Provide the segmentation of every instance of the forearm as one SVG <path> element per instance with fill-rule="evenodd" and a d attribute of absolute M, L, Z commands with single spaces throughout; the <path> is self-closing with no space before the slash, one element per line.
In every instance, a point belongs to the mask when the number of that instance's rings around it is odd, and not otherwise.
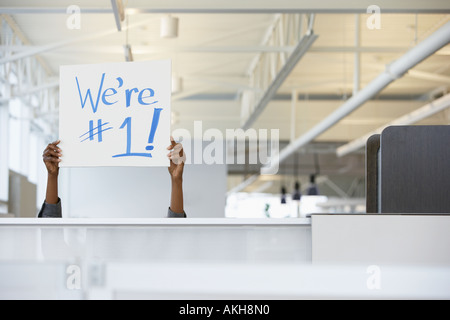
<path fill-rule="evenodd" d="M 178 213 L 184 213 L 183 197 L 182 180 L 183 179 L 172 179 L 171 186 L 171 197 L 170 208 L 173 212 Z"/>
<path fill-rule="evenodd" d="M 58 201 L 58 175 L 56 174 L 48 174 L 47 183 L 46 197 L 45 201 L 49 204 L 56 204 Z"/>

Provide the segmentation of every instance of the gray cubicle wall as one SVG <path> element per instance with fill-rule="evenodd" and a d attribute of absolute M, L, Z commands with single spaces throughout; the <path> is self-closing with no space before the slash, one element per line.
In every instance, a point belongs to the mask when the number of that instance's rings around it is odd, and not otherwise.
<path fill-rule="evenodd" d="M 379 166 L 379 199 L 381 213 L 450 213 L 450 126 L 392 126 L 387 128 L 382 132 L 380 142 L 380 150 L 381 158 Z"/>
<path fill-rule="evenodd" d="M 36 184 L 30 182 L 26 176 L 10 170 L 9 175 L 9 192 L 8 211 L 16 217 L 34 217 L 36 212 L 35 203 L 36 205 L 36 196 L 37 188 Z"/>
<path fill-rule="evenodd" d="M 379 158 L 380 138 L 380 134 L 374 134 L 367 140 L 366 147 L 366 163 L 365 165 L 366 177 L 365 181 L 366 185 L 366 213 L 379 213 L 379 203 L 378 199 L 379 189 Z"/>

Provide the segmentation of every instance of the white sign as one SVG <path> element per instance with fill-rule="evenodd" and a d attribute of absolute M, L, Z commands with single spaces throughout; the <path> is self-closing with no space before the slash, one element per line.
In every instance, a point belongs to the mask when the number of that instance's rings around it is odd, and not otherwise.
<path fill-rule="evenodd" d="M 166 147 L 170 145 L 171 81 L 171 60 L 161 60 L 160 61 L 128 62 L 64 66 L 60 66 L 60 98 L 59 131 L 60 146 L 62 151 L 60 167 L 107 166 L 169 166 Z"/>

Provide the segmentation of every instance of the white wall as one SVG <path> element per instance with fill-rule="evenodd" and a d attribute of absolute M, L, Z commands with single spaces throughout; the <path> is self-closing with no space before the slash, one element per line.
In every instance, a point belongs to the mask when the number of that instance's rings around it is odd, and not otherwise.
<path fill-rule="evenodd" d="M 170 203 L 170 177 L 167 168 L 108 167 L 101 167 L 97 168 L 60 168 L 60 196 L 62 200 L 63 217 L 122 218 L 158 218 L 165 217 Z M 224 217 L 227 169 L 225 165 L 185 164 L 183 187 L 185 211 L 189 217 Z"/>

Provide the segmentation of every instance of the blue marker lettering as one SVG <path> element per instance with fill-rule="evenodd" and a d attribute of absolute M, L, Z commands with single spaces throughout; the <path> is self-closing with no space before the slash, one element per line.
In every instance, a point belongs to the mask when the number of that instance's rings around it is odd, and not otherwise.
<path fill-rule="evenodd" d="M 149 88 L 144 88 L 146 89 L 141 90 L 138 96 L 138 102 L 142 105 L 150 105 L 155 103 L 159 101 L 148 102 L 150 103 L 148 103 L 144 102 L 144 99 L 150 98 L 154 96 L 154 90 L 153 90 Z M 144 92 L 147 92 L 145 91 L 149 91 L 150 94 L 146 96 L 143 96 Z"/>
<path fill-rule="evenodd" d="M 116 103 L 117 101 L 117 100 L 113 102 L 108 102 L 106 99 L 106 97 L 111 96 L 116 94 L 118 92 L 113 88 L 110 88 L 106 89 L 103 93 L 102 98 L 102 102 L 106 105 L 111 105 Z M 106 93 L 110 90 L 114 93 L 108 94 Z"/>
<path fill-rule="evenodd" d="M 77 86 L 79 94 L 81 105 L 82 109 L 83 109 L 86 103 L 88 96 L 90 101 L 93 112 L 94 114 L 97 110 L 100 97 L 100 94 L 102 90 L 103 82 L 105 77 L 105 73 L 103 73 L 102 76 L 100 84 L 96 101 L 95 106 L 94 104 L 90 89 L 88 89 L 85 96 L 84 101 L 83 100 L 81 92 L 80 87 L 77 76 L 76 78 Z"/>
<path fill-rule="evenodd" d="M 130 103 L 132 92 L 138 92 L 138 89 L 137 88 L 133 88 L 131 89 L 127 89 L 126 92 L 126 107 L 129 107 L 130 105 Z"/>
<path fill-rule="evenodd" d="M 149 144 L 153 144 L 156 131 L 159 122 L 160 114 L 162 110 L 162 108 L 155 108 L 154 111 L 151 127 L 149 136 L 148 141 Z M 146 150 L 153 150 L 154 147 L 150 145 L 146 147 Z"/>
<path fill-rule="evenodd" d="M 103 141 L 103 137 L 102 133 L 105 131 L 113 129 L 114 128 L 110 126 L 108 127 L 104 127 L 110 123 L 108 122 L 102 123 L 102 119 L 98 119 L 97 123 L 97 127 L 94 127 L 94 123 L 93 120 L 89 120 L 89 131 L 86 132 L 80 136 L 78 137 L 83 140 L 79 142 L 83 142 L 87 140 L 93 141 L 94 140 L 94 136 L 97 136 L 98 143 Z M 83 137 L 87 136 L 88 137 L 84 138 Z M 94 132 L 97 131 L 96 133 Z"/>
<path fill-rule="evenodd" d="M 127 117 L 122 124 L 119 129 L 124 129 L 122 128 L 126 127 L 126 152 L 122 154 L 113 155 L 112 157 L 114 158 L 123 157 L 147 157 L 151 158 L 153 156 L 149 153 L 135 153 L 131 152 L 131 117 Z"/>

